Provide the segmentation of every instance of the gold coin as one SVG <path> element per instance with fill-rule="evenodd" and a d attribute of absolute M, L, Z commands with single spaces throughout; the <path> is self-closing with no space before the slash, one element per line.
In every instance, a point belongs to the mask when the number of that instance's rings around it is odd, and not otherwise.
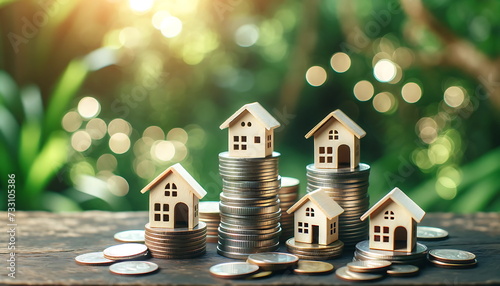
<path fill-rule="evenodd" d="M 255 274 L 251 275 L 251 276 L 246 278 L 247 280 L 258 279 L 262 278 L 267 277 L 273 274 L 273 272 L 271 271 L 262 271 L 264 272 L 259 272 Z"/>
<path fill-rule="evenodd" d="M 350 271 L 360 273 L 371 273 L 382 272 L 386 270 L 390 267 L 392 263 L 390 261 L 384 260 L 367 260 L 365 261 L 356 261 L 348 263 L 347 266 Z"/>
<path fill-rule="evenodd" d="M 334 268 L 335 267 L 331 264 L 326 262 L 307 260 L 299 260 L 297 268 L 294 269 L 294 273 L 299 274 L 304 274 L 308 275 L 315 274 L 323 274 L 331 272 Z"/>
<path fill-rule="evenodd" d="M 358 273 L 350 271 L 349 271 L 347 266 L 339 268 L 336 272 L 336 276 L 341 279 L 349 281 L 367 281 L 379 279 L 383 277 L 383 275 L 382 274 L 374 273 Z"/>

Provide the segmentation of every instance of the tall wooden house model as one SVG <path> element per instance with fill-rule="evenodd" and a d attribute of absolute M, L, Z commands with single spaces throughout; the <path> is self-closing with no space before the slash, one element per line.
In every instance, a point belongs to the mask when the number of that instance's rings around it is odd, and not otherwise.
<path fill-rule="evenodd" d="M 274 147 L 274 129 L 280 126 L 279 122 L 257 102 L 254 102 L 243 106 L 224 122 L 219 129 L 229 128 L 228 136 L 229 142 L 228 151 L 230 157 L 251 158 L 262 158 L 272 154 Z"/>
<path fill-rule="evenodd" d="M 412 252 L 416 244 L 416 231 L 417 223 L 423 219 L 425 212 L 403 192 L 399 188 L 395 188 L 380 200 L 361 217 L 361 220 L 364 220 L 370 216 L 369 245 L 370 248 L 375 249 L 404 252 Z"/>
<path fill-rule="evenodd" d="M 314 149 L 315 167 L 319 169 L 355 168 L 359 165 L 360 159 L 360 139 L 366 135 L 366 132 L 345 114 L 341 110 L 337 109 L 329 114 L 304 136 L 306 139 L 314 135 Z"/>
<path fill-rule="evenodd" d="M 321 188 L 307 194 L 298 201 L 290 208 L 286 212 L 290 214 L 294 213 L 295 229 L 294 237 L 296 242 L 327 245 L 337 240 L 339 235 L 339 227 L 338 225 L 339 215 L 345 211 Z"/>
<path fill-rule="evenodd" d="M 199 221 L 199 200 L 205 196 L 206 192 L 192 176 L 183 168 L 181 164 L 177 163 L 167 169 L 141 190 L 141 194 L 149 191 L 150 200 L 149 207 L 149 219 L 150 227 L 155 228 L 177 228 L 186 227 L 191 229 L 197 226 Z"/>

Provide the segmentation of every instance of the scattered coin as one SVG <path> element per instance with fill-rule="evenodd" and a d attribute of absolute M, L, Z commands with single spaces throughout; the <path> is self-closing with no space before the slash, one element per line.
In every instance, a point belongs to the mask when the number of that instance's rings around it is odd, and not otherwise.
<path fill-rule="evenodd" d="M 88 253 L 80 255 L 76 257 L 75 256 L 75 261 L 80 264 L 89 265 L 109 265 L 115 262 L 114 260 L 111 260 L 104 257 L 103 252 L 91 252 L 93 253 Z"/>
<path fill-rule="evenodd" d="M 455 263 L 462 263 L 467 264 L 472 262 L 476 259 L 476 255 L 470 252 L 461 250 L 453 249 L 433 249 L 429 251 L 429 257 L 436 260 L 444 262 Z"/>
<path fill-rule="evenodd" d="M 215 265 L 210 268 L 210 273 L 214 276 L 221 278 L 227 278 L 232 279 L 243 278 L 249 276 L 253 274 L 259 270 L 259 266 L 251 264 L 244 262 L 231 262 L 227 263 L 223 263 Z"/>
<path fill-rule="evenodd" d="M 145 254 L 148 249 L 146 245 L 137 243 L 126 243 L 122 244 L 116 245 L 106 248 L 103 252 L 104 257 L 109 259 L 116 260 L 131 259 L 139 257 Z"/>
<path fill-rule="evenodd" d="M 145 231 L 143 230 L 129 230 L 125 231 L 119 232 L 114 235 L 114 239 L 120 242 L 129 243 L 135 242 L 138 243 L 144 243 L 145 239 Z"/>
<path fill-rule="evenodd" d="M 263 270 L 272 271 L 283 270 L 296 265 L 299 260 L 297 256 L 291 254 L 285 253 L 268 252 L 266 253 L 258 253 L 249 255 L 247 261 L 249 263 L 257 265 Z"/>
<path fill-rule="evenodd" d="M 417 237 L 418 239 L 427 240 L 435 240 L 442 239 L 448 237 L 448 232 L 445 230 L 435 227 L 421 226 L 417 226 Z"/>
<path fill-rule="evenodd" d="M 347 265 L 336 270 L 336 276 L 341 279 L 349 281 L 367 281 L 379 279 L 383 277 L 383 275 L 382 274 L 368 273 L 358 273 L 350 271 L 349 271 Z"/>
<path fill-rule="evenodd" d="M 126 275 L 138 275 L 150 273 L 155 271 L 159 268 L 157 264 L 151 262 L 143 261 L 127 261 L 125 262 L 115 263 L 109 267 L 110 271 L 115 274 Z"/>
<path fill-rule="evenodd" d="M 477 260 L 475 258 L 474 260 L 467 263 L 455 263 L 445 262 L 433 259 L 429 259 L 430 262 L 434 265 L 438 267 L 447 268 L 468 268 L 473 267 L 477 264 Z"/>
<path fill-rule="evenodd" d="M 404 276 L 411 276 L 416 275 L 419 271 L 419 267 L 412 265 L 398 264 L 394 264 L 387 270 L 387 274 L 391 276 L 403 277 Z"/>
<path fill-rule="evenodd" d="M 314 274 L 321 274 L 330 273 L 334 268 L 335 267 L 331 264 L 326 262 L 307 260 L 299 260 L 297 268 L 294 269 L 294 273 L 299 274 L 311 275 Z"/>
<path fill-rule="evenodd" d="M 273 274 L 273 272 L 271 271 L 261 271 L 263 272 L 258 272 L 246 278 L 248 280 L 258 279 L 262 278 L 267 277 Z"/>
<path fill-rule="evenodd" d="M 360 273 L 373 273 L 382 272 L 386 271 L 390 267 L 392 263 L 390 261 L 384 260 L 367 260 L 365 261 L 357 261 L 348 263 L 347 266 L 350 271 Z"/>

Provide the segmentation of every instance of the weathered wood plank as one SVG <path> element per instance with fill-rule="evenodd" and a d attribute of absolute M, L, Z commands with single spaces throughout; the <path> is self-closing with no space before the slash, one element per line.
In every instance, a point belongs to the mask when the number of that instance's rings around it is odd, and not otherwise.
<path fill-rule="evenodd" d="M 341 285 L 349 283 L 338 279 L 334 274 L 319 276 L 298 276 L 288 272 L 276 274 L 268 278 L 257 280 L 225 280 L 212 277 L 208 271 L 210 265 L 234 260 L 216 255 L 215 244 L 209 244 L 207 254 L 201 258 L 182 260 L 168 260 L 150 259 L 162 268 L 159 272 L 151 275 L 135 277 L 118 276 L 111 274 L 106 266 L 84 266 L 74 263 L 74 257 L 83 253 L 98 251 L 117 243 L 112 239 L 115 232 L 131 229 L 142 229 L 147 220 L 147 212 L 114 213 L 95 211 L 79 213 L 57 214 L 42 212 L 17 212 L 16 245 L 16 279 L 7 277 L 7 267 L 2 267 L 3 272 L 0 278 L 0 284 L 21 285 L 186 285 L 190 284 L 209 285 L 247 285 L 251 284 L 286 285 L 304 284 L 309 285 Z M 430 213 L 426 217 L 421 225 L 442 227 L 449 231 L 450 236 L 448 240 L 424 242 L 430 249 L 440 247 L 463 249 L 474 252 L 478 257 L 479 265 L 474 269 L 445 269 L 429 266 L 422 270 L 419 276 L 411 278 L 388 278 L 372 283 L 378 285 L 482 285 L 487 284 L 500 285 L 500 265 L 498 261 L 500 254 L 500 213 L 482 213 L 463 215 L 444 213 Z M 330 261 L 337 268 L 343 266 L 352 259 L 353 249 L 347 249 L 342 258 Z M 7 242 L 9 236 L 1 236 L 5 246 L 1 248 L 2 257 L 8 257 Z M 0 231 L 5 235 L 9 229 L 6 224 L 0 226 Z M 1 259 L 1 263 L 7 264 L 6 259 Z M 7 213 L 0 213 L 4 218 Z"/>

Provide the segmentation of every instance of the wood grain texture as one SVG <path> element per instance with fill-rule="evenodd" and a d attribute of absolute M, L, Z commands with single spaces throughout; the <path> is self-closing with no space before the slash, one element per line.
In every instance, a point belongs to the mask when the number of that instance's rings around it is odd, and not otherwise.
<path fill-rule="evenodd" d="M 226 280 L 212 277 L 209 272 L 209 267 L 218 263 L 235 261 L 216 254 L 214 243 L 209 243 L 206 255 L 198 259 L 175 260 L 149 259 L 160 266 L 160 271 L 154 274 L 135 277 L 112 275 L 106 266 L 85 266 L 76 264 L 74 258 L 80 254 L 102 250 L 107 247 L 119 243 L 114 241 L 113 236 L 118 231 L 134 229 L 143 229 L 147 219 L 147 212 L 114 213 L 94 211 L 80 213 L 57 214 L 42 212 L 17 212 L 16 263 L 17 268 L 16 279 L 7 277 L 7 262 L 8 252 L 6 247 L 8 238 L 6 223 L 1 226 L 2 242 L 6 245 L 1 248 L 2 275 L 0 277 L 0 284 L 5 285 L 194 285 L 263 285 L 344 285 L 349 283 L 338 279 L 334 273 L 318 276 L 299 276 L 289 272 L 277 273 L 270 277 L 256 280 Z M 375 285 L 500 285 L 500 264 L 497 260 L 500 256 L 500 213 L 481 213 L 464 215 L 444 213 L 429 213 L 420 225 L 441 227 L 449 231 L 450 235 L 449 239 L 438 241 L 423 241 L 430 248 L 455 248 L 470 251 L 476 254 L 479 262 L 477 267 L 470 269 L 445 269 L 429 266 L 425 267 L 417 277 L 407 278 L 389 278 L 371 283 Z M 353 249 L 346 249 L 341 258 L 330 261 L 336 269 L 344 265 L 352 259 Z M 7 213 L 0 213 L 5 218 Z"/>

